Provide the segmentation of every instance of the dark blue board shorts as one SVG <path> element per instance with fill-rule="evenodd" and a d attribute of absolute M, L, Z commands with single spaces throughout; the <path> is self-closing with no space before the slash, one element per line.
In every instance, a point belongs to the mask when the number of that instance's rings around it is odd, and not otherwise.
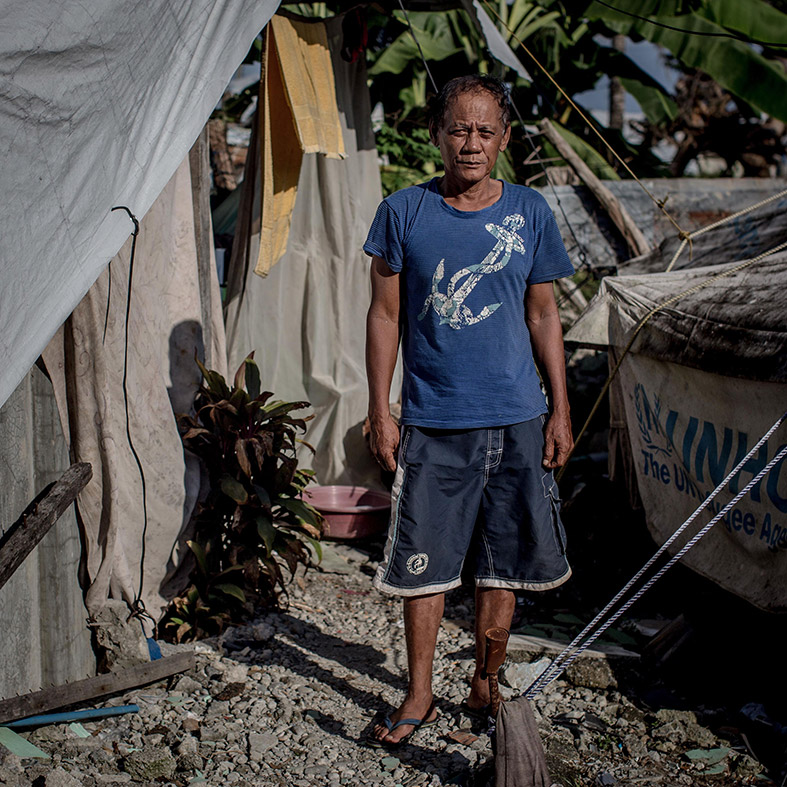
<path fill-rule="evenodd" d="M 453 430 L 403 426 L 396 475 L 392 492 L 391 517 L 383 561 L 378 567 L 373 584 L 381 591 L 395 595 L 415 596 L 446 591 L 460 585 L 465 560 L 472 562 L 477 586 L 518 590 L 547 590 L 562 584 L 572 575 L 566 557 L 564 528 L 559 515 L 560 501 L 553 473 L 542 467 L 544 417 L 502 427 Z"/>

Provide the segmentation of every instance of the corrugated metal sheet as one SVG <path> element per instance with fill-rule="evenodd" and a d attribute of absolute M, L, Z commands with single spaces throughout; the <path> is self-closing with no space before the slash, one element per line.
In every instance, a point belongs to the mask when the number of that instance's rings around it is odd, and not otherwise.
<path fill-rule="evenodd" d="M 787 188 L 787 178 L 720 178 L 702 179 L 645 179 L 644 184 L 658 200 L 666 200 L 665 207 L 685 231 L 693 231 L 729 215 Z M 590 264 L 595 267 L 614 268 L 629 256 L 621 235 L 586 186 L 557 186 L 536 189 L 545 197 L 556 216 L 564 241 L 574 264 L 579 267 L 580 251 L 584 249 Z M 667 239 L 677 235 L 675 228 L 636 182 L 627 181 L 608 181 L 604 183 L 621 202 L 654 248 Z M 751 241 L 752 235 L 746 234 L 747 220 L 742 218 L 738 225 L 740 248 L 735 259 L 745 256 L 742 248 Z"/>

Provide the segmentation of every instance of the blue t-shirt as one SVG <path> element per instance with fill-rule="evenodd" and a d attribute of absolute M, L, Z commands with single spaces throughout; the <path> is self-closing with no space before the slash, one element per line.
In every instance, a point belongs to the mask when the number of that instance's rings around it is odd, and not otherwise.
<path fill-rule="evenodd" d="M 476 211 L 461 211 L 447 204 L 440 194 L 435 180 L 393 193 L 380 204 L 363 249 L 367 254 L 381 257 L 394 272 L 402 272 L 403 356 L 402 423 L 433 428 L 467 428 L 501 426 L 532 419 L 547 411 L 531 349 L 529 332 L 525 322 L 524 298 L 527 285 L 551 281 L 574 273 L 551 211 L 543 197 L 532 189 L 503 182 L 502 196 L 492 206 Z"/>

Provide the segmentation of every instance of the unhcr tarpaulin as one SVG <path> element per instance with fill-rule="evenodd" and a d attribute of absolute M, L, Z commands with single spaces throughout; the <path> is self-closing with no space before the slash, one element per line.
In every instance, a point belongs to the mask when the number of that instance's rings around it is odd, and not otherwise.
<path fill-rule="evenodd" d="M 610 464 L 639 495 L 651 534 L 661 545 L 744 456 L 787 407 L 787 253 L 766 258 L 690 294 L 651 317 L 626 356 L 610 392 Z M 782 612 L 787 607 L 787 464 L 783 460 L 682 559 L 690 567 L 761 608 Z M 609 347 L 611 364 L 619 356 L 639 321 L 654 307 L 681 292 L 737 265 L 733 263 L 672 273 L 604 278 L 599 294 L 565 339 L 588 346 Z M 753 457 L 686 537 L 690 536 L 751 479 L 787 441 L 787 426 L 782 425 L 757 455 Z M 677 550 L 686 538 L 673 545 Z"/>
<path fill-rule="evenodd" d="M 350 63 L 342 59 L 342 17 L 325 22 L 333 66 L 336 96 L 347 159 L 335 160 L 316 153 L 304 154 L 286 253 L 265 279 L 254 274 L 260 240 L 259 216 L 260 179 L 257 135 L 252 136 L 229 276 L 226 311 L 227 340 L 231 371 L 254 349 L 264 387 L 281 399 L 311 401 L 316 415 L 305 437 L 318 451 L 314 457 L 304 448 L 300 456 L 305 465 L 316 469 L 321 483 L 368 482 L 363 473 L 379 474 L 366 447 L 361 431 L 367 408 L 364 350 L 365 317 L 370 297 L 369 262 L 361 249 L 381 196 L 379 171 L 373 131 L 365 67 L 361 61 Z"/>
<path fill-rule="evenodd" d="M 198 243 L 209 228 L 200 229 L 192 195 L 197 194 L 207 203 L 207 191 L 195 185 L 208 179 L 206 155 L 187 157 L 143 219 L 136 247 L 130 304 L 127 379 L 130 442 L 127 436 L 124 391 L 125 322 L 131 242 L 127 241 L 45 349 L 44 356 L 73 460 L 91 462 L 94 476 L 76 500 L 83 536 L 83 565 L 87 589 L 84 603 L 94 616 L 109 597 L 133 602 L 140 593 L 146 608 L 157 619 L 170 593 L 167 584 L 183 558 L 185 532 L 201 485 L 198 459 L 184 453 L 174 414 L 191 410 L 201 375 L 194 360 L 195 353 L 223 373 L 226 352 L 219 291 L 211 245 L 205 259 Z M 147 520 L 143 506 L 143 479 L 132 451 L 132 442 L 144 474 Z"/>
<path fill-rule="evenodd" d="M 0 35 L 0 191 L 4 195 L 0 222 L 0 356 L 4 364 L 0 380 L 0 404 L 6 400 L 53 335 L 129 236 L 129 220 L 122 212 L 109 213 L 114 205 L 126 205 L 141 219 L 188 152 L 254 38 L 278 7 L 278 0 L 160 0 L 121 2 L 117 0 L 8 0 L 2 4 Z"/>

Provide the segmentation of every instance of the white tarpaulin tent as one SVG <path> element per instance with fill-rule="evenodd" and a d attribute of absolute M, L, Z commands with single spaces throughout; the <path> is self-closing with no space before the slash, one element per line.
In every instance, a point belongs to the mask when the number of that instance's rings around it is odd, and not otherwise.
<path fill-rule="evenodd" d="M 610 471 L 623 476 L 644 507 L 648 528 L 661 545 L 738 463 L 787 407 L 787 253 L 768 257 L 725 278 L 718 279 L 653 315 L 625 358 L 610 392 Z M 693 569 L 765 610 L 784 611 L 787 605 L 787 464 L 782 460 L 682 560 Z M 598 296 L 565 338 L 570 343 L 610 348 L 610 364 L 616 361 L 642 317 L 672 296 L 737 265 L 729 264 L 673 272 L 605 278 Z M 787 427 L 784 423 L 736 477 L 686 537 L 673 546 L 677 549 L 756 474 L 787 443 Z"/>
<path fill-rule="evenodd" d="M 129 236 L 132 227 L 125 212 L 109 212 L 114 205 L 126 205 L 140 220 L 183 160 L 253 40 L 277 8 L 279 0 L 155 0 L 123 2 L 116 0 L 64 0 L 60 2 L 4 0 L 0 9 L 0 138 L 2 210 L 0 216 L 0 356 L 4 362 L 0 385 L 0 404 L 6 400 L 58 329 Z"/>

